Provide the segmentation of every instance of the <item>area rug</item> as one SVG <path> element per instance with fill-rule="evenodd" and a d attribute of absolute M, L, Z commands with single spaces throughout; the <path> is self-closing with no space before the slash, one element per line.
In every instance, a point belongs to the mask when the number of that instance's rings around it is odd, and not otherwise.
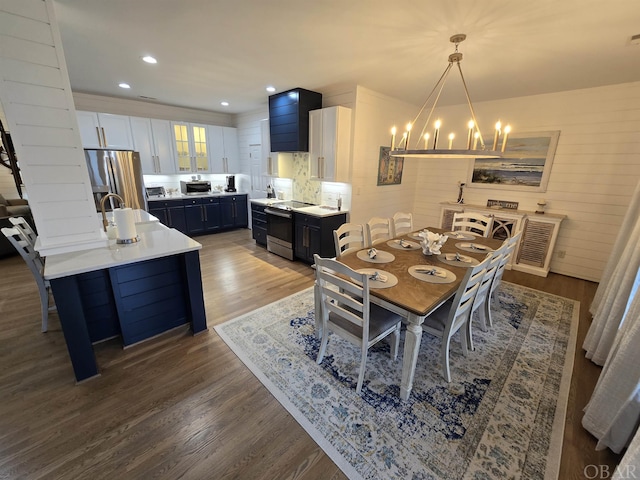
<path fill-rule="evenodd" d="M 494 327 L 486 333 L 474 328 L 475 351 L 463 357 L 458 337 L 453 337 L 451 351 L 452 383 L 444 381 L 439 363 L 439 340 L 423 333 L 412 394 L 406 402 L 399 398 L 403 346 L 396 362 L 390 358 L 388 344 L 382 342 L 370 350 L 361 395 L 355 393 L 359 362 L 359 349 L 335 335 L 331 334 L 322 366 L 315 363 L 319 342 L 315 336 L 313 290 L 309 289 L 215 327 L 217 332 L 237 355 L 350 479 L 546 479 L 557 478 L 579 312 L 579 302 L 502 281 L 493 308 Z"/>

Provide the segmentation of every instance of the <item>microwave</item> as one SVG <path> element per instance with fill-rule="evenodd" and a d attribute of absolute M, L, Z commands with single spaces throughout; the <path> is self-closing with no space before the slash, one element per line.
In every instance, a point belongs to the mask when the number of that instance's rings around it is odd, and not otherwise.
<path fill-rule="evenodd" d="M 207 194 L 211 192 L 211 181 L 180 181 L 181 189 L 181 193 L 186 195 L 190 195 Z"/>

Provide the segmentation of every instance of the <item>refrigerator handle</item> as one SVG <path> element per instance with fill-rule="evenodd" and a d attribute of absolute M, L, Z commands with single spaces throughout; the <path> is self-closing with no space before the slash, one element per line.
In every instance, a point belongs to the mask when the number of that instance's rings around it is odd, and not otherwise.
<path fill-rule="evenodd" d="M 96 126 L 96 132 L 98 140 L 98 143 L 101 148 L 102 146 L 102 141 L 101 139 L 99 127 Z"/>
<path fill-rule="evenodd" d="M 119 195 L 121 195 L 122 194 L 118 191 L 116 179 L 113 164 L 113 160 L 112 158 L 108 153 L 106 157 L 109 179 L 109 180 L 111 188 L 111 193 L 115 193 Z"/>

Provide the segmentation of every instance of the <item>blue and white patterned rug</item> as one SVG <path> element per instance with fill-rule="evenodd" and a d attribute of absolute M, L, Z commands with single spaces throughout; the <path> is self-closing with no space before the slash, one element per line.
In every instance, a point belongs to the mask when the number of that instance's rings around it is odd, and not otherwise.
<path fill-rule="evenodd" d="M 440 374 L 438 339 L 423 333 L 413 391 L 408 401 L 402 401 L 398 396 L 402 365 L 402 342 L 398 360 L 391 361 L 385 341 L 370 349 L 361 396 L 355 393 L 359 362 L 359 349 L 332 333 L 323 365 L 315 364 L 319 343 L 314 334 L 313 290 L 309 289 L 215 327 L 221 337 L 349 478 L 356 479 L 546 479 L 557 478 L 579 312 L 579 302 L 508 283 L 502 282 L 494 309 L 494 328 L 485 333 L 474 328 L 475 351 L 464 358 L 457 335 L 452 342 L 451 365 L 452 381 L 449 385 Z"/>

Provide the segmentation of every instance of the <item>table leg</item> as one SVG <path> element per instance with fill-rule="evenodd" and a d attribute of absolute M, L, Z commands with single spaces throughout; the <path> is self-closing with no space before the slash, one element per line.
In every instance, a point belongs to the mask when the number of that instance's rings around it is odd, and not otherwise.
<path fill-rule="evenodd" d="M 411 314 L 408 318 L 409 323 L 406 330 L 404 347 L 402 377 L 400 391 L 400 397 L 404 400 L 408 399 L 412 389 L 415 371 L 422 335 L 422 329 L 420 325 L 423 319 Z"/>

